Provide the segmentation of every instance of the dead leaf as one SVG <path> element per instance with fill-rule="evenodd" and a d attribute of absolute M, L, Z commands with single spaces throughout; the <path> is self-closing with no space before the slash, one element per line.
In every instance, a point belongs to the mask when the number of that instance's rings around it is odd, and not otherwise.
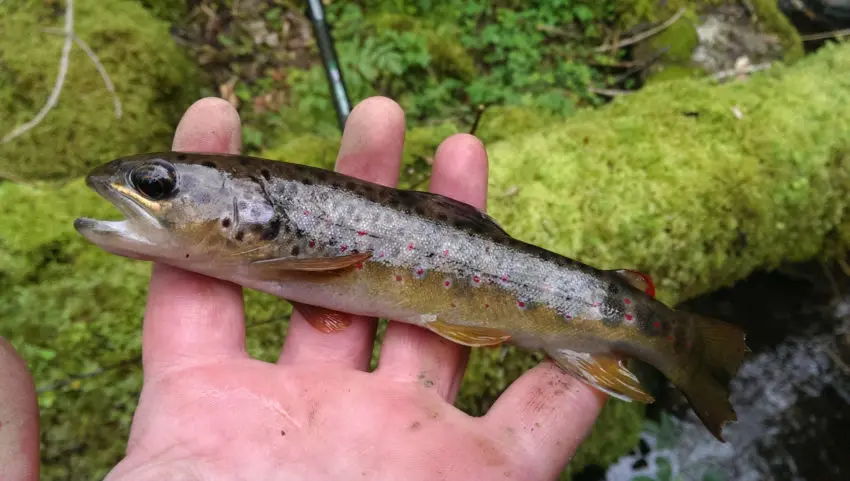
<path fill-rule="evenodd" d="M 219 85 L 219 91 L 220 97 L 224 99 L 228 102 L 235 108 L 239 108 L 239 100 L 235 92 L 235 86 L 239 78 L 234 76 L 229 79 L 226 83 Z"/>

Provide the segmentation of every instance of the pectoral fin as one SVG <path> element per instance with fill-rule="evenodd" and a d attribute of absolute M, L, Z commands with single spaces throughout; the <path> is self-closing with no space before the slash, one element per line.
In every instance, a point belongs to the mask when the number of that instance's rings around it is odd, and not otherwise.
<path fill-rule="evenodd" d="M 440 320 L 436 320 L 425 325 L 426 328 L 447 339 L 459 344 L 471 347 L 493 346 L 504 343 L 509 340 L 511 336 L 502 331 L 487 328 L 467 326 L 452 324 Z"/>
<path fill-rule="evenodd" d="M 316 330 L 326 333 L 340 332 L 352 324 L 352 319 L 348 316 L 339 312 L 319 307 L 293 302 L 292 304 Z"/>
<path fill-rule="evenodd" d="M 253 274 L 264 279 L 273 279 L 277 274 L 288 271 L 321 272 L 339 270 L 354 266 L 365 261 L 371 257 L 371 252 L 332 257 L 302 258 L 274 258 L 255 261 L 250 264 Z"/>
<path fill-rule="evenodd" d="M 560 349 L 549 353 L 552 358 L 561 368 L 592 386 L 614 397 L 627 402 L 634 401 L 645 403 L 651 403 L 655 401 L 654 397 L 645 391 L 636 376 L 625 367 L 623 359 L 607 354 L 595 354 L 583 353 L 564 349 Z"/>

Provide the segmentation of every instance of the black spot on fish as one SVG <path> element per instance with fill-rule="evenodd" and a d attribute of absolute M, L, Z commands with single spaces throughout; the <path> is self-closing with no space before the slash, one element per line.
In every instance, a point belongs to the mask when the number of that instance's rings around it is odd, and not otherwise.
<path fill-rule="evenodd" d="M 267 181 L 271 179 L 271 174 L 269 170 L 265 168 L 261 169 L 261 174 L 266 181 L 267 179 Z"/>
<path fill-rule="evenodd" d="M 290 254 L 292 256 L 298 256 L 300 252 L 300 248 L 298 245 L 294 245 L 291 249 Z"/>
<path fill-rule="evenodd" d="M 235 235 L 235 239 L 238 241 L 242 241 L 244 238 L 244 232 L 243 230 L 239 230 Z"/>
<path fill-rule="evenodd" d="M 268 223 L 262 231 L 260 236 L 262 240 L 271 240 L 277 237 L 280 231 L 281 225 L 281 218 L 275 217 Z"/>
<path fill-rule="evenodd" d="M 203 166 L 211 168 L 215 168 L 217 167 L 215 163 L 211 161 L 204 161 L 202 164 Z"/>
<path fill-rule="evenodd" d="M 332 238 L 330 238 L 329 240 L 328 238 L 327 244 L 330 246 L 334 246 L 336 243 L 336 239 Z"/>
<path fill-rule="evenodd" d="M 410 205 L 417 201 L 417 197 L 414 192 L 403 190 L 397 191 L 397 196 L 400 201 L 405 204 Z"/>
<path fill-rule="evenodd" d="M 179 161 L 185 161 L 187 158 L 188 157 L 184 154 L 178 154 L 176 158 Z"/>
<path fill-rule="evenodd" d="M 221 223 L 224 228 L 229 228 L 231 224 L 231 219 L 229 218 L 226 218 L 222 219 Z"/>
<path fill-rule="evenodd" d="M 337 182 L 339 181 L 331 183 L 331 186 L 336 189 L 341 189 L 342 187 L 342 186 L 341 182 Z"/>

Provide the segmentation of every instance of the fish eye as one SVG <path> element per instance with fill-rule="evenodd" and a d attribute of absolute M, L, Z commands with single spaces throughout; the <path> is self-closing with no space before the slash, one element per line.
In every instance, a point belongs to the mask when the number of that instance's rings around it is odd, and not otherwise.
<path fill-rule="evenodd" d="M 164 162 L 153 162 L 155 163 L 146 164 L 139 166 L 131 171 L 129 177 L 133 187 L 147 197 L 153 200 L 163 200 L 176 194 L 177 188 L 177 180 L 176 171 L 171 164 Z"/>

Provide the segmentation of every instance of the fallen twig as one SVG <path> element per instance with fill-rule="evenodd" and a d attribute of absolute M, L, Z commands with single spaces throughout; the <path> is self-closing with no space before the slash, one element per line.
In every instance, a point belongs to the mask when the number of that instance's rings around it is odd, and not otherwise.
<path fill-rule="evenodd" d="M 40 123 L 47 114 L 57 103 L 67 73 L 71 47 L 73 44 L 73 0 L 66 0 L 66 13 L 64 33 L 66 35 L 60 59 L 59 69 L 53 89 L 46 103 L 34 118 L 28 122 L 18 127 L 4 137 L 1 142 L 6 143 L 28 131 Z"/>
<path fill-rule="evenodd" d="M 668 28 L 682 16 L 686 10 L 686 8 L 682 7 L 670 18 L 656 27 L 624 40 L 616 42 L 615 44 L 603 45 L 596 48 L 595 51 L 602 52 L 634 44 L 659 33 Z"/>
<path fill-rule="evenodd" d="M 103 79 L 107 89 L 112 93 L 116 118 L 120 118 L 122 114 L 122 108 L 120 100 L 116 92 L 113 84 L 109 76 L 104 67 L 95 53 L 76 33 L 72 32 L 71 34 L 75 43 L 88 55 Z M 63 31 L 56 29 L 44 29 L 44 32 L 56 34 L 64 34 Z"/>
<path fill-rule="evenodd" d="M 850 36 L 850 29 L 843 29 L 827 32 L 823 32 L 814 34 L 804 35 L 800 37 L 802 41 L 810 41 L 841 37 Z"/>
<path fill-rule="evenodd" d="M 589 92 L 610 97 L 614 97 L 619 96 L 631 94 L 633 93 L 633 91 L 625 90 L 613 89 L 605 88 L 589 87 L 588 90 Z"/>
<path fill-rule="evenodd" d="M 718 80 L 720 80 L 727 77 L 765 70 L 772 66 L 772 62 L 765 62 L 767 63 L 756 64 L 750 65 L 742 68 L 740 67 L 736 67 L 726 70 L 718 72 L 712 75 L 711 78 Z"/>

